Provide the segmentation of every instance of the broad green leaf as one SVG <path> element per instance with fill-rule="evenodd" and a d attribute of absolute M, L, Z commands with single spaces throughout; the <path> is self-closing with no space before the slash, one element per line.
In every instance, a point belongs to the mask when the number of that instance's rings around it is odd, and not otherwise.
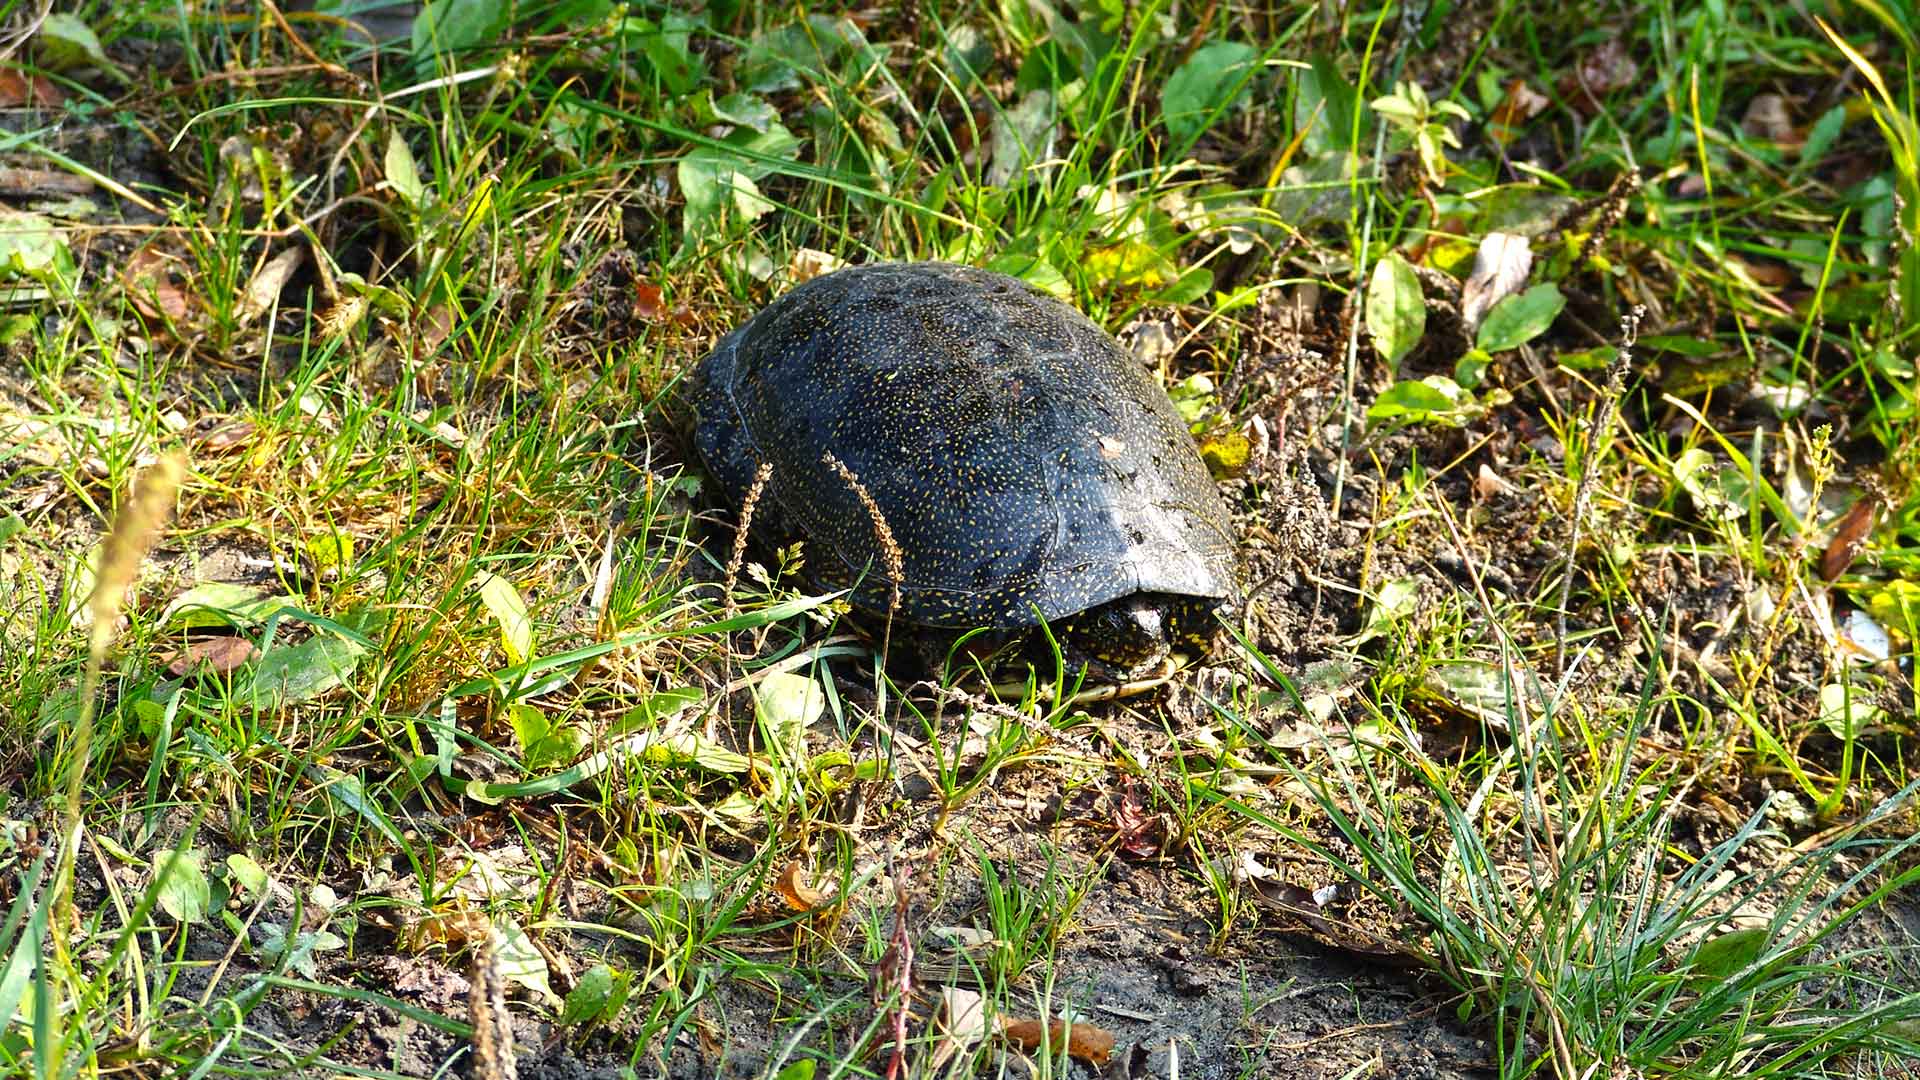
<path fill-rule="evenodd" d="M 666 88 L 675 96 L 685 95 L 698 86 L 706 74 L 704 62 L 690 47 L 690 32 L 699 26 L 684 13 L 668 11 L 659 25 L 643 17 L 632 17 L 625 20 L 622 33 L 633 38 Z"/>
<path fill-rule="evenodd" d="M 16 514 L 10 513 L 0 517 L 0 546 L 4 546 L 15 537 L 26 532 L 27 527 L 23 519 Z"/>
<path fill-rule="evenodd" d="M 1822 686 L 1819 692 L 1819 721 L 1834 737 L 1844 740 L 1858 739 L 1863 729 L 1883 722 L 1887 716 L 1885 710 L 1878 706 L 1863 689 L 1840 683 L 1830 683 Z"/>
<path fill-rule="evenodd" d="M 503 646 L 511 664 L 523 663 L 532 654 L 534 646 L 534 630 L 525 602 L 510 580 L 490 572 L 480 571 L 476 577 L 480 599 L 500 628 Z"/>
<path fill-rule="evenodd" d="M 1553 283 L 1543 283 L 1504 299 L 1489 312 L 1477 335 L 1476 346 L 1485 352 L 1494 353 L 1514 348 L 1536 338 L 1547 330 L 1565 306 L 1565 298 Z"/>
<path fill-rule="evenodd" d="M 799 88 L 801 71 L 816 79 L 833 71 L 842 58 L 850 55 L 859 56 L 862 68 L 873 56 L 873 51 L 862 33 L 851 20 L 812 14 L 805 19 L 758 35 L 749 43 L 735 70 L 735 82 L 746 91 L 761 93 Z"/>
<path fill-rule="evenodd" d="M 419 9 L 414 21 L 411 40 L 411 50 L 417 60 L 428 60 L 437 52 L 455 53 L 493 42 L 507 26 L 509 15 L 507 0 L 430 0 Z"/>
<path fill-rule="evenodd" d="M 618 737 L 659 726 L 662 721 L 700 703 L 705 697 L 704 691 L 693 686 L 666 690 L 652 694 L 638 705 L 631 708 L 615 722 L 609 732 L 609 737 Z"/>
<path fill-rule="evenodd" d="M 991 186 L 1003 187 L 1051 152 L 1057 112 L 1054 96 L 1050 90 L 1042 88 L 1028 91 L 1015 106 L 995 112 L 990 132 L 991 157 L 986 179 Z"/>
<path fill-rule="evenodd" d="M 271 878 L 264 868 L 251 858 L 243 853 L 234 853 L 226 857 L 226 867 L 231 878 L 239 884 L 249 897 L 257 897 L 265 891 Z"/>
<path fill-rule="evenodd" d="M 358 777 L 327 766 L 315 764 L 308 767 L 307 773 L 324 789 L 330 800 L 365 820 L 391 842 L 398 844 L 402 842 L 399 831 L 380 807 L 367 796 L 365 789 Z"/>
<path fill-rule="evenodd" d="M 1426 312 L 1422 289 L 1413 268 L 1397 253 L 1390 253 L 1377 263 L 1371 277 L 1365 302 L 1365 316 L 1368 329 L 1376 348 L 1391 368 L 1397 369 L 1399 363 L 1418 343 L 1425 330 Z"/>
<path fill-rule="evenodd" d="M 532 705 L 521 703 L 510 707 L 510 721 L 522 749 L 523 762 L 529 770 L 538 773 L 551 766 L 569 764 L 589 744 L 590 736 L 582 727 L 569 724 L 553 724 L 543 711 Z"/>
<path fill-rule="evenodd" d="M 303 642 L 292 645 L 274 645 L 257 662 L 245 692 L 245 699 L 257 710 L 268 711 L 309 700 L 344 685 L 366 651 L 361 646 L 330 634 L 321 633 Z"/>
<path fill-rule="evenodd" d="M 567 994 L 557 1022 L 564 1028 L 600 1020 L 613 995 L 615 980 L 614 971 L 607 964 L 597 964 L 579 977 L 573 989 Z"/>
<path fill-rule="evenodd" d="M 817 1060 L 812 1058 L 801 1058 L 789 1062 L 775 1075 L 774 1080 L 813 1080 L 817 1072 Z"/>
<path fill-rule="evenodd" d="M 1413 423 L 1434 420 L 1456 424 L 1473 411 L 1473 403 L 1466 393 L 1453 379 L 1435 374 L 1418 381 L 1410 380 L 1397 383 L 1379 396 L 1368 410 L 1369 420 Z"/>
<path fill-rule="evenodd" d="M 1378 589 L 1362 629 L 1349 644 L 1356 647 L 1381 635 L 1393 624 L 1416 610 L 1419 588 L 1419 579 L 1410 577 L 1388 580 Z"/>
<path fill-rule="evenodd" d="M 499 933 L 495 943 L 493 959 L 500 974 L 509 981 L 519 984 L 536 992 L 547 1005 L 557 1005 L 562 1003 L 549 984 L 548 970 L 543 956 L 524 929 L 513 921 L 500 921 L 495 924 Z"/>
<path fill-rule="evenodd" d="M 1749 927 L 1725 932 L 1703 942 L 1693 955 L 1691 965 L 1693 975 L 1698 978 L 1722 980 L 1732 977 L 1761 958 L 1770 935 L 1767 927 Z"/>
<path fill-rule="evenodd" d="M 49 70 L 61 72 L 84 68 L 97 68 L 124 80 L 126 76 L 107 58 L 97 36 L 91 28 L 77 16 L 62 11 L 45 15 L 36 32 L 39 63 Z"/>
<path fill-rule="evenodd" d="M 190 588 L 170 601 L 162 613 L 160 623 L 165 628 L 185 627 L 252 625 L 262 623 L 276 611 L 297 606 L 298 599 L 286 594 L 267 595 L 257 588 L 229 582 L 204 582 Z"/>
<path fill-rule="evenodd" d="M 716 120 L 745 127 L 757 132 L 765 133 L 779 126 L 779 113 L 775 108 L 760 97 L 743 93 L 732 93 L 712 101 L 711 110 Z"/>
<path fill-rule="evenodd" d="M 51 220 L 39 214 L 0 208 L 0 278 L 18 276 L 42 280 L 70 280 L 74 272 L 71 254 L 63 231 L 56 228 Z"/>
<path fill-rule="evenodd" d="M 824 690 L 814 678 L 790 672 L 773 672 L 760 679 L 753 688 L 756 715 L 770 743 L 792 759 L 804 752 L 806 730 L 824 711 L 826 703 Z"/>
<path fill-rule="evenodd" d="M 410 207 L 417 209 L 423 205 L 425 189 L 419 175 L 415 159 L 405 139 L 396 128 L 390 134 L 384 157 L 384 169 L 388 183 Z"/>
<path fill-rule="evenodd" d="M 1483 380 L 1487 368 L 1491 365 L 1493 358 L 1484 351 L 1476 348 L 1468 351 L 1455 364 L 1454 380 L 1463 388 L 1470 389 L 1478 387 Z"/>
<path fill-rule="evenodd" d="M 211 901 L 211 889 L 203 868 L 202 857 L 198 851 L 165 849 L 154 854 L 150 859 L 157 905 L 178 923 L 197 923 L 205 921 Z"/>
<path fill-rule="evenodd" d="M 1217 389 L 1211 377 L 1202 371 L 1168 387 L 1168 394 L 1183 422 L 1188 425 L 1197 424 L 1216 404 Z"/>
<path fill-rule="evenodd" d="M 1198 136 L 1217 112 L 1227 109 L 1246 94 L 1248 73 L 1259 58 L 1259 50 L 1248 44 L 1236 42 L 1213 42 L 1195 51 L 1168 79 L 1161 97 L 1163 123 L 1176 144 L 1186 144 Z"/>

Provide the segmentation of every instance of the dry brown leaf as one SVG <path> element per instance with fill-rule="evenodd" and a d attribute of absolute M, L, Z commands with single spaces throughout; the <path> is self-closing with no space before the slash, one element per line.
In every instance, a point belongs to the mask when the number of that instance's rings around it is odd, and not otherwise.
<path fill-rule="evenodd" d="M 796 285 L 847 266 L 845 262 L 832 254 L 814 249 L 802 247 L 794 252 L 789 262 L 788 269 L 789 285 Z"/>
<path fill-rule="evenodd" d="M 58 108 L 66 103 L 66 96 L 59 86 L 43 74 L 24 72 L 14 66 L 0 66 L 0 107 L 15 108 L 26 106 L 35 106 L 47 108 Z"/>
<path fill-rule="evenodd" d="M 1638 65 L 1618 38 L 1611 38 L 1584 54 L 1577 63 L 1574 70 L 1563 77 L 1558 84 L 1559 93 L 1584 114 L 1590 116 L 1600 112 L 1602 98 L 1613 91 L 1632 86 L 1639 77 Z"/>
<path fill-rule="evenodd" d="M 1767 140 L 1784 149 L 1798 150 L 1805 142 L 1805 136 L 1796 129 L 1784 96 L 1774 93 L 1762 93 L 1754 97 L 1749 103 L 1741 123 L 1742 130 L 1755 138 Z"/>
<path fill-rule="evenodd" d="M 658 284 L 638 280 L 635 284 L 635 315 L 641 320 L 651 322 L 658 321 L 666 315 L 662 288 Z"/>
<path fill-rule="evenodd" d="M 251 420 L 239 419 L 220 424 L 199 436 L 195 443 L 196 448 L 215 454 L 223 453 L 243 447 L 251 442 L 257 430 L 256 425 Z"/>
<path fill-rule="evenodd" d="M 96 185 L 87 178 L 63 171 L 9 167 L 0 169 L 0 195 L 19 196 L 58 196 L 87 195 L 95 190 Z"/>
<path fill-rule="evenodd" d="M 1831 582 L 1847 570 L 1865 547 L 1871 535 L 1877 508 L 1876 499 L 1862 498 L 1851 507 L 1836 528 L 1834 535 L 1823 553 L 1821 564 L 1821 576 Z"/>
<path fill-rule="evenodd" d="M 940 1008 L 935 1020 L 938 1039 L 932 1052 L 930 1073 L 939 1073 L 950 1060 L 968 1051 L 989 1034 L 983 997 L 979 992 L 957 987 L 942 987 L 940 997 Z"/>
<path fill-rule="evenodd" d="M 1516 234 L 1493 232 L 1484 237 L 1477 251 L 1474 270 L 1463 287 L 1460 307 L 1462 320 L 1470 331 L 1477 329 L 1488 313 L 1499 301 L 1524 289 L 1534 257 L 1527 237 Z"/>
<path fill-rule="evenodd" d="M 1487 501 L 1497 495 L 1506 494 L 1512 490 L 1512 485 L 1498 475 L 1486 464 L 1482 462 L 1472 483 L 1473 491 L 1478 500 Z"/>
<path fill-rule="evenodd" d="M 797 860 L 789 863 L 774 883 L 774 888 L 791 909 L 802 912 L 813 911 L 831 905 L 833 897 L 812 888 L 805 883 L 801 863 Z"/>
<path fill-rule="evenodd" d="M 239 324 L 243 326 L 251 322 L 276 304 L 289 279 L 305 259 L 306 247 L 297 245 L 289 248 L 260 267 L 250 280 L 238 306 L 237 317 Z"/>
<path fill-rule="evenodd" d="M 1115 1044 L 1115 1036 L 1110 1032 L 1087 1023 L 1075 1023 L 1070 1029 L 1065 1021 L 1054 1020 L 1044 1025 L 1039 1019 L 1002 1021 L 1001 1032 L 1008 1040 L 1025 1051 L 1037 1050 L 1046 1040 L 1056 1053 L 1063 1050 L 1071 1057 L 1097 1066 L 1107 1064 Z"/>
<path fill-rule="evenodd" d="M 183 677 L 198 670 L 203 670 L 217 674 L 228 674 L 256 658 L 259 652 L 248 639 L 235 636 L 221 636 L 196 640 L 172 657 L 167 670 L 176 677 Z"/>
<path fill-rule="evenodd" d="M 1489 119 L 1487 130 L 1493 140 L 1503 146 L 1512 142 L 1526 123 L 1545 109 L 1550 102 L 1548 98 L 1536 91 L 1522 78 L 1516 78 L 1508 84 L 1502 100 Z"/>
<path fill-rule="evenodd" d="M 179 323 L 186 321 L 192 310 L 191 301 L 174 279 L 173 272 L 177 260 L 150 247 L 143 247 L 132 253 L 122 271 L 121 282 L 134 309 L 149 320 Z"/>

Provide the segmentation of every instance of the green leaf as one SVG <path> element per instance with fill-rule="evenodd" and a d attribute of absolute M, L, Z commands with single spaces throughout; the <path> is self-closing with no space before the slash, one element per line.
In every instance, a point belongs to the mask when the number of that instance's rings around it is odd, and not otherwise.
<path fill-rule="evenodd" d="M 423 205 L 425 189 L 419 175 L 415 159 L 404 137 L 396 128 L 390 134 L 384 157 L 384 170 L 389 184 L 409 207 L 417 209 Z"/>
<path fill-rule="evenodd" d="M 500 629 L 503 646 L 512 664 L 522 663 L 532 655 L 534 646 L 534 630 L 525 602 L 511 581 L 493 573 L 482 571 L 476 575 L 479 596 L 483 604 L 494 618 Z"/>
<path fill-rule="evenodd" d="M 1014 107 L 997 111 L 994 116 L 990 133 L 991 159 L 987 175 L 988 184 L 997 187 L 1004 187 L 1049 152 L 1056 125 L 1056 103 L 1052 91 L 1043 88 L 1028 91 Z"/>
<path fill-rule="evenodd" d="M 772 172 L 775 166 L 767 159 L 790 160 L 797 156 L 800 143 L 784 126 L 773 122 L 763 131 L 742 127 L 723 140 L 739 151 L 700 147 L 679 158 L 675 172 L 686 204 L 682 228 L 688 236 L 699 235 L 720 221 L 728 209 L 749 222 L 772 210 L 774 205 L 761 194 L 755 180 Z"/>
<path fill-rule="evenodd" d="M 27 532 L 27 526 L 23 519 L 16 514 L 9 513 L 0 518 L 0 546 L 4 546 L 15 537 Z"/>
<path fill-rule="evenodd" d="M 229 582 L 204 582 L 190 588 L 170 601 L 162 613 L 160 623 L 163 628 L 184 627 L 258 625 L 279 610 L 297 607 L 298 598 L 283 594 L 268 595 L 253 587 Z"/>
<path fill-rule="evenodd" d="M 1248 87 L 1247 75 L 1260 56 L 1259 50 L 1248 44 L 1236 42 L 1213 42 L 1195 51 L 1168 79 L 1162 94 L 1162 122 L 1175 143 L 1184 145 L 1198 137 L 1217 113 L 1229 108 L 1246 94 Z"/>
<path fill-rule="evenodd" d="M 1731 978 L 1760 959 L 1770 936 L 1767 927 L 1751 927 L 1732 930 L 1707 940 L 1695 951 L 1691 961 L 1692 974 L 1697 978 L 1718 981 Z"/>
<path fill-rule="evenodd" d="M 814 1080 L 817 1070 L 817 1060 L 812 1058 L 801 1058 L 788 1063 L 775 1075 L 774 1080 Z"/>
<path fill-rule="evenodd" d="M 560 1000 L 549 985 L 548 970 L 543 956 L 524 929 L 513 921 L 500 921 L 495 924 L 499 932 L 493 955 L 498 971 L 504 978 L 534 991 L 548 1004 L 560 1004 Z"/>
<path fill-rule="evenodd" d="M 1486 352 L 1477 348 L 1468 351 L 1456 362 L 1454 377 L 1455 382 L 1465 389 L 1472 389 L 1479 386 L 1483 380 L 1485 372 L 1494 359 Z"/>
<path fill-rule="evenodd" d="M 716 121 L 738 125 L 765 134 L 780 125 L 778 111 L 760 97 L 743 93 L 733 93 L 712 101 L 711 110 Z"/>
<path fill-rule="evenodd" d="M 815 679 L 792 672 L 773 672 L 763 677 L 754 687 L 755 711 L 769 744 L 796 758 L 804 750 L 806 729 L 824 712 L 826 702 L 824 691 Z"/>
<path fill-rule="evenodd" d="M 199 923 L 205 921 L 211 903 L 211 889 L 203 868 L 200 852 L 191 849 L 181 850 L 165 849 L 150 858 L 157 905 L 178 923 Z"/>
<path fill-rule="evenodd" d="M 251 897 L 257 897 L 266 891 L 270 877 L 264 868 L 251 858 L 243 853 L 234 853 L 226 857 L 226 866 L 229 874 L 245 891 Z"/>
<path fill-rule="evenodd" d="M 690 32 L 700 25 L 681 12 L 667 12 L 661 25 L 644 18 L 634 16 L 623 21 L 622 34 L 633 38 L 662 82 L 674 96 L 689 94 L 706 75 L 704 61 L 690 48 Z"/>
<path fill-rule="evenodd" d="M 509 12 L 506 0 L 431 0 L 420 8 L 412 27 L 411 48 L 416 60 L 430 60 L 436 52 L 455 53 L 494 41 L 508 26 Z"/>
<path fill-rule="evenodd" d="M 70 281 L 74 273 L 71 253 L 64 235 L 48 218 L 38 214 L 0 208 L 0 278 L 18 276 L 44 281 L 50 279 Z"/>
<path fill-rule="evenodd" d="M 1886 717 L 1885 710 L 1873 702 L 1869 694 L 1863 690 L 1851 687 L 1844 683 L 1830 683 L 1822 686 L 1819 692 L 1819 721 L 1834 737 L 1847 741 L 1856 740 L 1865 728 L 1882 723 Z"/>
<path fill-rule="evenodd" d="M 1376 348 L 1391 367 L 1397 369 L 1399 363 L 1418 343 L 1425 330 L 1426 310 L 1419 280 L 1411 266 L 1398 253 L 1390 253 L 1377 263 L 1371 277 L 1365 301 L 1365 315 L 1368 329 Z"/>
<path fill-rule="evenodd" d="M 306 641 L 293 645 L 274 645 L 259 659 L 243 696 L 256 710 L 270 711 L 309 700 L 344 685 L 355 669 L 366 650 L 357 644 L 329 634 L 318 634 Z"/>
<path fill-rule="evenodd" d="M 579 977 L 574 987 L 566 996 L 558 1021 L 561 1026 L 575 1026 L 600 1020 L 613 996 L 615 985 L 615 975 L 609 965 L 597 964 Z"/>
<path fill-rule="evenodd" d="M 1846 122 L 1846 106 L 1835 105 L 1824 113 L 1811 127 L 1799 154 L 1800 169 L 1809 169 L 1819 165 L 1844 130 Z"/>
<path fill-rule="evenodd" d="M 1494 353 L 1514 348 L 1536 338 L 1547 330 L 1565 306 L 1565 298 L 1553 283 L 1542 283 L 1503 300 L 1490 311 L 1478 331 L 1476 346 L 1485 352 Z"/>
<path fill-rule="evenodd" d="M 1368 419 L 1377 421 L 1386 420 L 1410 423 L 1432 420 L 1456 422 L 1468 412 L 1472 403 L 1465 392 L 1449 377 L 1435 375 L 1416 381 L 1404 381 L 1397 383 L 1379 396 L 1368 410 Z"/>
<path fill-rule="evenodd" d="M 658 726 L 662 721 L 698 704 L 704 700 L 704 691 L 694 686 L 664 690 L 653 694 L 625 712 L 612 726 L 608 733 L 611 739 Z"/>
<path fill-rule="evenodd" d="M 862 66 L 873 57 L 873 51 L 861 31 L 849 19 L 812 15 L 805 19 L 758 35 L 749 43 L 735 71 L 736 82 L 747 91 L 764 93 L 799 88 L 802 70 L 815 78 L 830 74 L 842 58 L 850 54 L 862 57 Z"/>
<path fill-rule="evenodd" d="M 90 67 L 107 72 L 125 82 L 129 78 L 107 58 L 97 36 L 89 26 L 74 14 L 53 13 L 45 16 L 37 31 L 38 52 L 41 65 L 52 71 L 61 72 Z"/>
<path fill-rule="evenodd" d="M 589 744 L 590 736 L 582 727 L 569 724 L 553 724 L 541 709 L 521 702 L 510 707 L 510 721 L 522 749 L 523 762 L 529 770 L 537 773 L 551 766 L 569 764 Z"/>
<path fill-rule="evenodd" d="M 1377 592 L 1362 629 L 1349 644 L 1354 647 L 1380 636 L 1393 624 L 1416 610 L 1419 588 L 1419 579 L 1410 577 L 1389 580 L 1382 584 Z"/>

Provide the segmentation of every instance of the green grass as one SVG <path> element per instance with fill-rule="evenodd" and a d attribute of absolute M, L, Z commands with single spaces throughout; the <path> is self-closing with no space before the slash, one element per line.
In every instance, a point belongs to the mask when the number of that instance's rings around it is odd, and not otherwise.
<path fill-rule="evenodd" d="M 1349 960 L 1356 1025 L 1368 1030 L 1381 964 L 1425 971 L 1418 1021 L 1481 1039 L 1497 1076 L 1892 1076 L 1920 1051 L 1913 917 L 1915 584 L 1920 191 L 1910 3 L 1326 6 L 951 4 L 909 15 L 722 3 L 702 6 L 436 3 L 411 37 L 370 47 L 329 4 L 268 19 L 139 0 L 45 23 L 12 61 L 65 97 L 55 110 L 6 109 L 32 168 L 91 179 L 90 203 L 8 196 L 0 340 L 0 863 L 0 1071 L 31 1075 L 486 1072 L 457 972 L 504 977 L 521 1036 L 639 1075 L 879 1076 L 905 1008 L 907 1076 L 1009 1068 L 1001 1035 L 955 1044 L 933 1020 L 943 987 L 977 990 L 992 1021 L 1050 1016 L 1178 1042 L 1184 1064 L 1270 1076 L 1322 1052 L 1362 1076 L 1377 1045 L 1296 1039 L 1294 942 Z M 1228 485 L 1262 592 L 1233 641 L 1163 694 L 1121 702 L 1062 701 L 1040 670 L 1022 695 L 896 684 L 841 602 L 805 588 L 805 548 L 731 556 L 733 517 L 688 451 L 679 381 L 720 333 L 822 264 L 945 257 L 1022 275 L 1116 331 L 1163 323 L 1176 348 L 1156 361 Z M 179 448 L 190 467 L 133 592 L 94 588 L 105 537 L 146 468 Z M 1154 997 L 1156 1028 L 1099 979 L 1151 980 L 1162 941 L 1103 937 L 1137 922 L 1245 981 L 1200 1000 Z M 1458 325 L 1459 289 L 1491 232 L 1529 237 L 1532 287 L 1474 332 Z M 175 653 L 218 636 L 257 655 L 224 673 L 171 674 Z M 1822 565 L 1850 506 L 1871 500 L 1874 516 L 1845 565 Z M 410 1048 L 383 1057 L 346 1017 L 411 1022 Z M 907 991 L 875 974 L 902 933 L 921 954 Z M 1890 635 L 1890 656 L 1855 663 L 1835 626 Z M 92 611 L 106 611 L 113 644 L 97 684 L 86 675 Z M 1330 539 L 1295 556 L 1286 539 L 1331 503 Z M 1620 386 L 1607 373 L 1634 306 L 1647 308 Z M 1035 1075 L 1084 1071 L 1041 1044 Z M 73 56 L 94 34 L 115 73 Z"/>

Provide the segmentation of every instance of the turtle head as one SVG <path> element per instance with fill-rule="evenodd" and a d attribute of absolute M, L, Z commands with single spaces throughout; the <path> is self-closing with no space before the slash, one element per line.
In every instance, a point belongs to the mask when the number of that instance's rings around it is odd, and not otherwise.
<path fill-rule="evenodd" d="M 1066 646 L 1070 662 L 1087 664 L 1089 681 L 1126 683 L 1161 675 L 1166 662 L 1175 648 L 1204 653 L 1214 625 L 1211 613 L 1215 601 L 1166 594 L 1144 593 L 1123 597 L 1091 609 L 1073 619 L 1066 628 Z"/>

